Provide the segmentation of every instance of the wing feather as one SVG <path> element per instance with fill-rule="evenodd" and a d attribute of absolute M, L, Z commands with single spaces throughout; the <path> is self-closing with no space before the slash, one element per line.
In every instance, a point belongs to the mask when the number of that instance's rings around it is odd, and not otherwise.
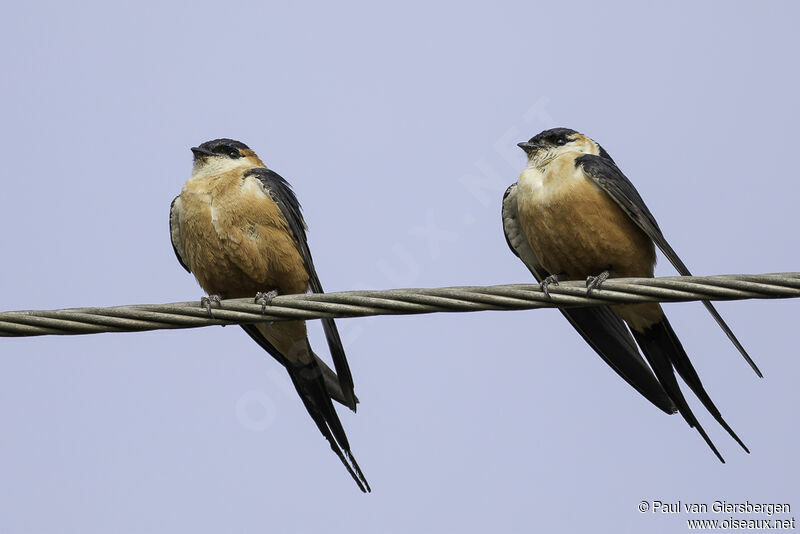
<path fill-rule="evenodd" d="M 314 293 L 324 293 L 323 289 L 316 271 L 306 238 L 306 225 L 301 213 L 301 207 L 291 187 L 286 180 L 273 171 L 265 168 L 255 168 L 248 171 L 244 176 L 258 179 L 266 191 L 279 207 L 291 231 L 309 275 L 309 282 L 311 289 Z M 344 404 L 356 411 L 356 400 L 352 375 L 346 357 L 338 330 L 333 319 L 329 318 L 321 319 L 328 345 L 346 402 Z"/>
<path fill-rule="evenodd" d="M 660 229 L 654 217 L 633 185 L 620 170 L 612 160 L 596 155 L 587 154 L 576 158 L 576 166 L 582 166 L 585 174 L 609 195 L 623 210 L 653 241 L 682 276 L 692 276 L 690 271 L 667 241 Z M 763 377 L 762 373 L 710 301 L 704 300 L 703 304 L 724 332 L 758 376 Z"/>
<path fill-rule="evenodd" d="M 181 212 L 182 206 L 180 195 L 175 197 L 171 203 L 169 220 L 171 241 L 174 252 L 180 264 L 187 272 L 191 272 L 186 259 L 186 254 L 181 239 L 180 228 L 178 220 Z"/>
<path fill-rule="evenodd" d="M 620 318 L 607 306 L 559 309 L 566 318 L 585 340 L 612 369 L 635 389 L 657 407 L 668 414 L 675 413 L 676 407 L 643 359 L 630 333 Z M 540 282 L 550 275 L 540 264 L 518 220 L 516 194 L 516 183 L 508 188 L 504 196 L 502 214 L 505 237 L 511 251 L 522 260 L 534 276 Z"/>

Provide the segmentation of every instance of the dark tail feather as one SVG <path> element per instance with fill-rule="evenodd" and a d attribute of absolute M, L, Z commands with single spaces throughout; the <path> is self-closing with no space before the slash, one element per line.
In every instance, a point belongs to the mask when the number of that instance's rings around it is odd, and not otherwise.
<path fill-rule="evenodd" d="M 676 356 L 672 361 L 675 368 L 686 383 L 716 420 L 747 453 L 750 452 L 748 448 L 726 422 L 704 388 L 698 375 L 681 344 L 680 341 L 665 317 L 662 323 L 672 341 L 673 345 L 677 348 Z"/>
<path fill-rule="evenodd" d="M 334 320 L 329 318 L 322 319 L 323 328 L 331 354 L 343 397 L 343 404 L 350 408 L 354 412 L 356 411 L 357 399 L 354 392 L 354 384 L 351 372 L 345 354 L 340 336 Z"/>
<path fill-rule="evenodd" d="M 310 364 L 300 367 L 287 366 L 291 379 L 307 410 L 322 434 L 329 443 L 332 450 L 339 458 L 362 492 L 370 492 L 371 489 L 352 453 L 346 435 L 326 389 L 321 370 L 314 360 Z"/>
<path fill-rule="evenodd" d="M 675 412 L 676 408 L 673 402 L 642 358 L 624 323 L 608 306 L 595 307 L 560 309 L 562 313 L 595 351 L 614 371 L 654 405 L 666 413 L 671 414 Z"/>
<path fill-rule="evenodd" d="M 703 301 L 704 305 L 715 320 L 740 353 L 751 367 L 758 377 L 763 378 L 763 374 L 750 356 L 717 311 L 711 302 L 707 301 Z"/>
<path fill-rule="evenodd" d="M 631 329 L 634 337 L 640 346 L 658 379 L 677 406 L 680 413 L 691 427 L 696 428 L 711 449 L 721 462 L 725 463 L 725 461 L 691 410 L 682 393 L 674 373 L 673 365 L 678 361 L 684 360 L 688 363 L 688 358 L 680 345 L 675 343 L 672 339 L 677 339 L 672 331 L 665 316 L 662 320 L 641 332 Z M 689 384 L 693 391 L 696 391 L 693 385 Z M 683 366 L 682 361 L 679 365 Z"/>
<path fill-rule="evenodd" d="M 339 333 L 333 318 L 323 318 L 321 321 L 329 349 L 331 354 L 343 397 L 343 404 L 349 407 L 352 411 L 356 412 L 357 399 L 354 393 L 354 384 L 352 376 Z M 325 293 L 312 265 L 310 268 L 312 275 L 310 281 L 311 290 L 315 293 Z"/>
<path fill-rule="evenodd" d="M 321 370 L 327 390 L 332 399 L 342 404 L 355 411 L 354 405 L 360 401 L 351 390 L 349 397 L 345 395 L 342 385 L 338 377 L 327 365 L 321 358 L 312 351 L 312 354 Z M 256 325 L 250 324 L 245 324 L 240 326 L 248 335 L 285 367 L 292 365 L 265 337 L 258 329 Z"/>
<path fill-rule="evenodd" d="M 355 406 L 360 402 L 358 398 L 351 389 L 349 395 L 345 395 L 345 391 L 337 375 L 327 364 L 327 363 L 314 353 L 312 354 L 322 371 L 326 389 L 332 399 L 349 408 L 355 412 Z"/>

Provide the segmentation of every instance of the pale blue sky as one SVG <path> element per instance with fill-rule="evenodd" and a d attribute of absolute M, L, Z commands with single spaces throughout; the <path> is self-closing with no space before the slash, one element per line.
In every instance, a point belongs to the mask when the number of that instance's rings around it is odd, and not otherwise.
<path fill-rule="evenodd" d="M 796 160 L 799 107 L 797 4 L 728 2 L 618 3 L 493 2 L 491 7 L 452 3 L 285 5 L 248 2 L 143 2 L 119 4 L 6 1 L 0 21 L 0 154 L 3 310 L 185 301 L 203 294 L 174 258 L 168 237 L 167 208 L 190 172 L 190 146 L 221 136 L 243 140 L 294 186 L 310 227 L 309 241 L 323 285 L 329 290 L 530 282 L 529 272 L 506 248 L 499 216 L 502 193 L 525 165 L 516 143 L 552 126 L 572 127 L 600 141 L 636 185 L 673 246 L 696 274 L 800 271 L 797 213 L 800 173 Z M 236 327 L 0 341 L 0 529 L 1 533 L 346 532 L 683 532 L 689 515 L 639 514 L 641 500 L 787 502 L 800 511 L 797 328 L 800 300 L 721 303 L 718 307 L 767 376 L 758 380 L 699 303 L 667 305 L 666 310 L 712 397 L 753 454 L 744 455 L 692 398 L 696 411 L 729 463 L 723 466 L 679 416 L 666 417 L 618 378 L 554 310 L 345 319 L 340 324 L 361 403 L 358 414 L 339 411 L 354 451 L 374 491 L 362 496 L 308 418 L 283 369 Z M 311 323 L 312 344 L 324 349 L 320 325 Z M 657 274 L 675 273 L 662 259 Z"/>

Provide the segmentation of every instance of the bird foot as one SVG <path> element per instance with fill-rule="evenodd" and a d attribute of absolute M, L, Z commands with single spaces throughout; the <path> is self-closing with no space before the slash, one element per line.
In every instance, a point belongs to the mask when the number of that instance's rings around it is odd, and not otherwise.
<path fill-rule="evenodd" d="M 610 271 L 606 270 L 596 276 L 588 276 L 586 280 L 587 296 L 590 296 L 593 290 L 600 289 L 600 286 L 610 277 Z"/>
<path fill-rule="evenodd" d="M 267 306 L 271 304 L 273 299 L 280 294 L 278 290 L 272 290 L 268 292 L 257 292 L 254 299 L 254 303 L 262 305 L 262 314 L 264 314 Z"/>
<path fill-rule="evenodd" d="M 201 297 L 200 302 L 200 307 L 205 307 L 208 313 L 209 317 L 212 317 L 211 306 L 212 308 L 212 303 L 216 303 L 217 307 L 221 308 L 221 296 L 217 294 L 210 295 Z"/>
<path fill-rule="evenodd" d="M 548 276 L 539 284 L 540 288 L 543 292 L 547 298 L 550 298 L 548 287 L 551 285 L 559 285 L 559 274 L 554 274 Z"/>

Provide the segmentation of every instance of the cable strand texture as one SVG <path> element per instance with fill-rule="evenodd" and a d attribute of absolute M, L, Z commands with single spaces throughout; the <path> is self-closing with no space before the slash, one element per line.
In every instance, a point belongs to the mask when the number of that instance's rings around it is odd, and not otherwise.
<path fill-rule="evenodd" d="M 551 297 L 545 296 L 538 284 L 524 284 L 413 289 L 365 290 L 317 294 L 276 296 L 263 314 L 260 305 L 249 299 L 223 300 L 220 307 L 213 306 L 211 317 L 199 301 L 165 304 L 50 310 L 0 312 L 0 337 L 89 334 L 108 332 L 127 332 L 263 322 L 331 317 L 339 318 L 364 316 L 498 310 L 518 310 L 647 302 L 678 302 L 698 300 L 726 300 L 792 298 L 800 297 L 800 272 L 753 275 L 682 276 L 653 278 L 626 278 L 610 279 L 588 296 L 585 284 L 579 281 L 564 282 L 547 287 Z"/>

